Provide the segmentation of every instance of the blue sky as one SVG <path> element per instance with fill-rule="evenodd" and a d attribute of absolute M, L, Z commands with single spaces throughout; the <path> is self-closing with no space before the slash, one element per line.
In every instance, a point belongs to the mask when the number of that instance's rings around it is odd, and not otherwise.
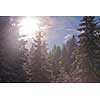
<path fill-rule="evenodd" d="M 80 19 L 81 21 L 82 17 L 83 16 L 37 16 L 39 19 L 41 23 L 40 22 L 40 27 L 44 27 L 44 32 L 46 32 L 48 36 L 47 35 L 48 39 L 47 40 L 48 44 L 48 48 L 51 49 L 52 49 L 53 46 L 56 45 L 62 46 L 64 43 L 74 35 L 77 36 L 79 33 L 80 32 L 76 30 L 79 28 Z M 97 19 L 99 16 L 96 16 Z"/>
<path fill-rule="evenodd" d="M 49 48 L 52 48 L 54 44 L 59 45 L 61 45 L 70 38 L 73 34 L 77 35 L 78 33 L 78 31 L 76 30 L 79 26 L 80 21 L 81 17 L 79 16 L 58 16 L 56 17 L 55 15 L 54 17 L 50 17 L 50 19 L 53 23 L 51 27 L 49 28 L 48 33 L 48 42 Z"/>

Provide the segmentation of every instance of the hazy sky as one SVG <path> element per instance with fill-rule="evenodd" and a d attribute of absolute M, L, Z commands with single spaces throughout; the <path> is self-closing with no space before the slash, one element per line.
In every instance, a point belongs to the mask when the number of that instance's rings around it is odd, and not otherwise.
<path fill-rule="evenodd" d="M 48 41 L 48 48 L 50 49 L 55 45 L 63 46 L 61 45 L 64 43 L 74 35 L 77 36 L 79 33 L 80 32 L 76 30 L 79 28 L 80 19 L 81 21 L 82 17 L 83 16 L 38 16 L 39 19 L 41 23 L 40 24 L 40 28 L 41 26 L 46 28 L 43 28 L 44 32 L 46 32 L 48 36 L 47 43 Z M 97 19 L 99 16 L 96 16 Z"/>
<path fill-rule="evenodd" d="M 81 17 L 75 16 L 72 17 L 68 16 L 56 16 L 58 17 L 54 16 L 56 17 L 49 17 L 49 18 L 53 23 L 51 27 L 49 28 L 48 33 L 48 40 L 49 48 L 51 48 L 54 44 L 59 45 L 61 45 L 70 38 L 73 34 L 77 35 L 78 33 L 77 29 L 79 26 L 79 24 Z"/>
<path fill-rule="evenodd" d="M 50 48 L 52 48 L 56 43 L 56 45 L 60 45 L 60 46 L 66 41 L 71 38 L 73 34 L 77 36 L 79 33 L 77 30 L 79 27 L 80 20 L 82 19 L 82 16 L 51 16 L 53 17 L 49 16 L 37 16 L 40 18 L 41 24 L 39 25 L 46 27 L 44 26 L 48 26 L 47 31 L 45 28 L 47 35 L 48 33 L 48 38 L 47 40 L 49 49 Z M 7 17 L 3 17 L 5 16 L 1 17 L 0 18 L 0 23 L 4 22 L 4 21 L 6 22 L 7 21 Z M 100 18 L 99 16 L 96 16 L 96 18 Z"/>

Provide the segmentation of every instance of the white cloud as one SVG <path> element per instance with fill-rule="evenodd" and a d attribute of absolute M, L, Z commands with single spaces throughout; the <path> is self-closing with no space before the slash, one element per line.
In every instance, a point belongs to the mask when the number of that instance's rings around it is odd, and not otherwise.
<path fill-rule="evenodd" d="M 64 39 L 64 43 L 65 43 L 70 39 L 72 38 L 73 34 L 69 34 L 65 36 Z"/>

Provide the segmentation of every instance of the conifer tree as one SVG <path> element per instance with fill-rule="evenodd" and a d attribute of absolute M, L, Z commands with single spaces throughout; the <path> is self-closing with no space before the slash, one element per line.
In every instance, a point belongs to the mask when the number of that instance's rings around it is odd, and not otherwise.
<path fill-rule="evenodd" d="M 35 49 L 31 49 L 31 66 L 32 70 L 31 68 L 32 72 L 32 82 L 49 82 L 50 80 L 49 81 L 50 77 L 50 73 L 48 69 L 48 58 L 47 45 L 45 39 L 45 34 L 42 32 L 37 32 L 36 34 L 36 38 L 34 40 L 33 46 L 31 46 Z M 32 51 L 33 50 L 35 51 Z"/>
<path fill-rule="evenodd" d="M 77 61 L 77 69 L 82 69 L 81 73 L 80 74 L 81 76 L 80 77 L 82 78 L 82 82 L 98 82 L 99 80 L 96 74 L 97 64 L 96 59 L 97 57 L 99 61 L 99 57 L 97 56 L 100 56 L 97 52 L 98 51 L 100 51 L 100 49 L 97 44 L 97 39 L 98 35 L 97 37 L 98 30 L 99 26 L 98 28 L 98 23 L 94 16 L 84 16 L 82 20 L 81 19 L 80 28 L 77 30 L 79 30 L 81 34 L 79 36 L 79 47 L 77 55 L 76 59 L 77 57 L 76 63 Z"/>
<path fill-rule="evenodd" d="M 22 58 L 26 57 L 23 55 L 24 51 L 23 49 L 23 52 L 20 46 L 22 45 L 20 45 L 19 36 L 18 22 L 19 18 L 17 17 L 10 17 L 10 23 L 9 32 L 10 36 L 9 34 L 9 40 L 11 41 L 8 42 L 10 46 L 9 47 L 11 48 L 9 48 L 11 52 L 11 60 L 12 58 L 11 63 L 13 71 L 16 75 L 14 80 L 12 81 L 15 82 L 26 82 L 26 74 L 23 68 L 23 66 L 24 60 Z"/>
<path fill-rule="evenodd" d="M 10 22 L 10 18 L 12 17 L 0 17 L 1 21 L 0 19 L 1 33 L 0 31 L 1 39 L 0 46 L 1 50 L 0 53 L 1 57 L 0 64 L 0 72 L 1 70 L 0 75 L 1 79 L 0 81 L 3 82 L 25 82 L 25 77 L 23 73 L 24 73 L 22 68 L 21 65 L 21 61 L 19 59 L 19 51 L 17 38 L 17 34 L 18 33 L 14 32 L 18 30 L 15 28 L 15 23 L 12 27 L 12 23 Z"/>
<path fill-rule="evenodd" d="M 62 65 L 61 54 L 61 47 L 59 46 L 54 45 L 54 46 L 49 55 L 50 57 L 51 71 L 52 69 L 53 75 L 53 79 L 54 83 L 57 78 L 59 73 L 60 73 L 60 69 Z"/>
<path fill-rule="evenodd" d="M 67 41 L 64 45 L 62 49 L 62 61 L 64 62 L 65 70 L 70 73 L 70 71 L 72 68 L 72 66 L 71 66 L 75 59 L 75 53 L 74 55 L 77 44 L 77 42 L 75 37 L 73 34 L 72 38 Z"/>
<path fill-rule="evenodd" d="M 69 39 L 63 46 L 62 50 L 61 65 L 59 69 L 59 72 L 61 73 L 59 73 L 57 78 L 55 82 L 72 82 L 73 79 L 71 78 L 75 78 L 74 77 L 75 72 L 74 74 L 75 66 L 75 64 L 73 67 L 73 63 L 75 59 L 75 54 L 77 43 L 75 36 L 73 34 L 72 38 Z"/>

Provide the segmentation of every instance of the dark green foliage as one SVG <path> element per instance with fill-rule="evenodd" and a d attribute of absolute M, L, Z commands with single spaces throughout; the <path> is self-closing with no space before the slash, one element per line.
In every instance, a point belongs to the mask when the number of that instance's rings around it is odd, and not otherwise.
<path fill-rule="evenodd" d="M 84 16 L 82 20 L 81 21 L 81 25 L 80 23 L 81 28 L 77 29 L 82 33 L 79 36 L 80 40 L 79 43 L 79 47 L 77 57 L 77 65 L 79 68 L 83 70 L 81 74 L 84 76 L 82 76 L 83 78 L 83 82 L 98 82 L 99 80 L 96 73 L 96 69 L 100 68 L 99 67 L 98 65 L 98 68 L 97 67 L 97 61 L 96 63 L 97 56 L 99 61 L 100 58 L 99 57 L 100 55 L 96 52 L 99 51 L 100 51 L 100 49 L 97 44 L 98 43 L 97 40 L 98 37 L 99 38 L 97 35 L 98 33 L 98 27 L 99 29 L 98 25 L 97 21 L 96 21 L 94 16 Z M 99 41 L 100 41 L 99 39 L 98 40 Z"/>

